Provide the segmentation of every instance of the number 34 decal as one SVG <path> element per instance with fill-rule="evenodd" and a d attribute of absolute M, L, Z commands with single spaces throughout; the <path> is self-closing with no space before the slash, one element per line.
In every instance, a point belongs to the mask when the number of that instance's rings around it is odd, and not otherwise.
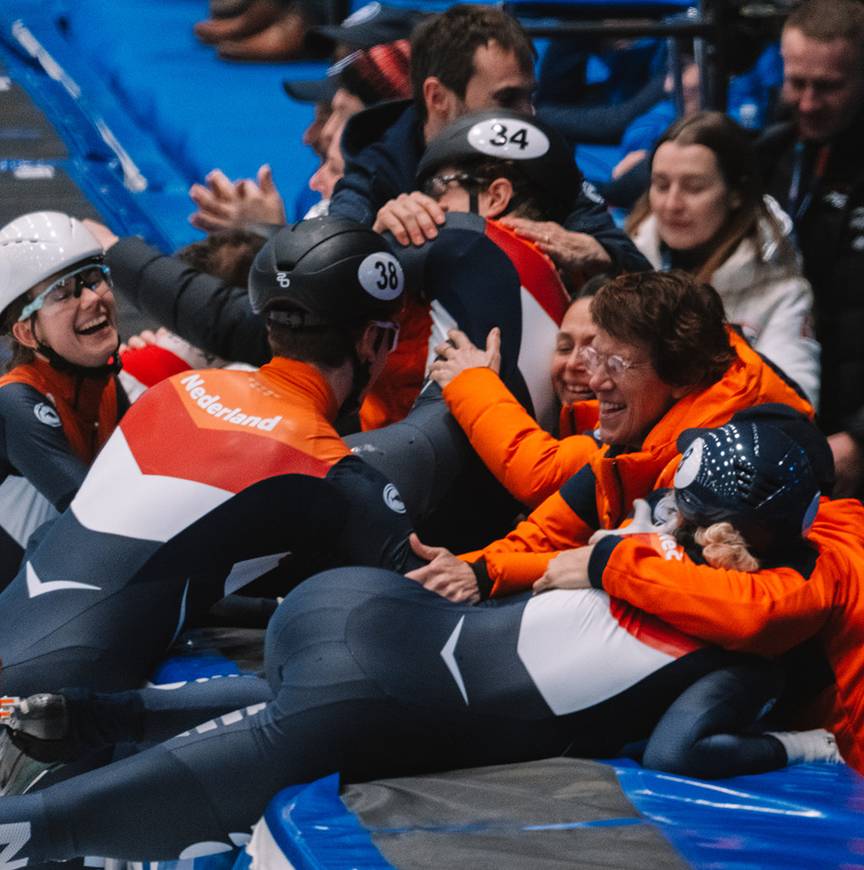
<path fill-rule="evenodd" d="M 509 144 L 518 145 L 519 149 L 523 150 L 528 147 L 528 129 L 525 127 L 519 127 L 514 133 L 509 133 L 507 126 L 501 123 L 494 123 L 492 126 L 493 137 L 489 139 L 489 144 L 498 147 L 503 147 Z"/>
<path fill-rule="evenodd" d="M 509 119 L 490 118 L 474 125 L 468 133 L 469 144 L 481 153 L 501 159 L 530 160 L 543 156 L 549 151 L 550 143 L 548 138 L 542 130 L 527 121 L 523 122 Z"/>

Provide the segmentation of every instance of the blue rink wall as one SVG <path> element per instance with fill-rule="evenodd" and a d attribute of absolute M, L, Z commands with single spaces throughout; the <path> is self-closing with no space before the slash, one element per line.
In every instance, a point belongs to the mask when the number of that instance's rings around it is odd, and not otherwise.
<path fill-rule="evenodd" d="M 137 233 L 166 252 L 202 237 L 186 220 L 193 207 L 187 193 L 190 183 L 201 181 L 209 170 L 219 167 L 231 178 L 254 177 L 259 165 L 269 162 L 291 218 L 298 218 L 316 198 L 307 192 L 307 180 L 317 167 L 316 157 L 300 140 L 312 116 L 312 106 L 292 102 L 281 88 L 284 78 L 317 78 L 325 73 L 324 62 L 282 64 L 231 64 L 220 61 L 213 50 L 195 41 L 191 26 L 208 13 L 206 3 L 199 0 L 152 2 L 144 0 L 4 0 L 0 7 L 0 60 L 11 79 L 25 89 L 67 145 L 69 156 L 59 162 L 111 227 L 120 234 Z M 0 158 L 0 172 L 18 169 Z"/>

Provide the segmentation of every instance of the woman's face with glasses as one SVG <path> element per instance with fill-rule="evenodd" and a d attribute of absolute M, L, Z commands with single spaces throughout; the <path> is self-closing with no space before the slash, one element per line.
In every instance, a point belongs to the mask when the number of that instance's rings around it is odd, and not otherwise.
<path fill-rule="evenodd" d="M 614 338 L 599 328 L 591 346 L 582 351 L 582 360 L 590 375 L 589 385 L 599 401 L 599 423 L 600 437 L 605 443 L 633 448 L 639 448 L 646 435 L 675 402 L 686 393 L 686 389 L 668 384 L 660 378 L 650 360 L 648 345 L 627 343 Z"/>
<path fill-rule="evenodd" d="M 109 268 L 99 263 L 88 262 L 80 264 L 57 274 L 35 286 L 28 294 L 30 301 L 24 309 L 14 332 L 16 337 L 21 343 L 35 348 L 35 341 L 42 342 L 71 363 L 84 366 L 102 366 L 116 350 L 118 343 L 116 313 Z"/>

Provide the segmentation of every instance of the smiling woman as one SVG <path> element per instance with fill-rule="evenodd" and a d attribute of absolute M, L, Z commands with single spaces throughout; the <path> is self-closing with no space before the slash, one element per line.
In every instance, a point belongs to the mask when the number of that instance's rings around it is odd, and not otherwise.
<path fill-rule="evenodd" d="M 599 401 L 599 434 L 602 442 L 621 448 L 639 449 L 651 429 L 679 399 L 719 380 L 735 357 L 725 327 L 721 300 L 710 287 L 692 282 L 677 273 L 653 275 L 647 293 L 638 273 L 608 284 L 592 303 L 591 312 L 597 331 L 592 347 L 582 354 L 591 375 L 589 385 Z"/>
<path fill-rule="evenodd" d="M 593 415 L 599 438 L 574 474 L 557 478 L 560 490 L 551 495 L 508 535 L 458 559 L 444 548 L 426 548 L 424 555 L 431 563 L 407 575 L 451 600 L 505 596 L 523 592 L 539 579 L 558 552 L 583 547 L 595 531 L 617 528 L 627 517 L 635 501 L 669 485 L 678 459 L 677 437 L 686 428 L 721 425 L 743 408 L 768 402 L 785 404 L 811 418 L 814 412 L 806 400 L 725 323 L 722 302 L 714 289 L 681 271 L 628 273 L 606 281 L 590 303 L 596 335 L 581 357 L 592 373 L 589 384 L 599 399 L 599 419 Z M 558 462 L 556 470 L 560 476 L 565 470 Z"/>
<path fill-rule="evenodd" d="M 110 272 L 102 261 L 102 247 L 78 220 L 54 211 L 26 214 L 0 229 L 0 327 L 10 338 L 12 357 L 9 371 L 0 382 L 0 589 L 15 573 L 28 537 L 36 527 L 69 504 L 97 451 L 111 434 L 128 402 L 115 377 L 119 342 Z"/>
<path fill-rule="evenodd" d="M 819 402 L 820 349 L 812 334 L 813 295 L 791 239 L 792 222 L 772 198 L 763 196 L 754 147 L 746 132 L 720 112 L 699 112 L 672 125 L 658 144 L 652 157 L 650 189 L 632 212 L 627 226 L 637 246 L 656 269 L 680 268 L 713 286 L 722 298 L 728 320 L 738 326 L 756 350 L 781 368 L 804 389 L 814 406 Z"/>

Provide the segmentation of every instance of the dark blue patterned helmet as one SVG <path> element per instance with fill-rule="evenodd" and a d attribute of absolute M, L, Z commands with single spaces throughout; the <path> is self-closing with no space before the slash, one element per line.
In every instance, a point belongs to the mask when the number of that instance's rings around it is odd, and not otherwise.
<path fill-rule="evenodd" d="M 687 430 L 678 441 L 679 449 L 685 448 L 674 481 L 676 500 L 679 510 L 688 522 L 702 527 L 725 521 L 733 525 L 756 552 L 764 555 L 776 550 L 784 541 L 792 543 L 808 530 L 816 514 L 826 462 L 830 463 L 830 451 L 824 438 L 812 424 L 792 412 L 781 411 L 778 417 L 760 416 L 757 408 L 739 415 L 723 426 L 713 429 Z M 761 406 L 770 410 L 778 406 Z"/>

